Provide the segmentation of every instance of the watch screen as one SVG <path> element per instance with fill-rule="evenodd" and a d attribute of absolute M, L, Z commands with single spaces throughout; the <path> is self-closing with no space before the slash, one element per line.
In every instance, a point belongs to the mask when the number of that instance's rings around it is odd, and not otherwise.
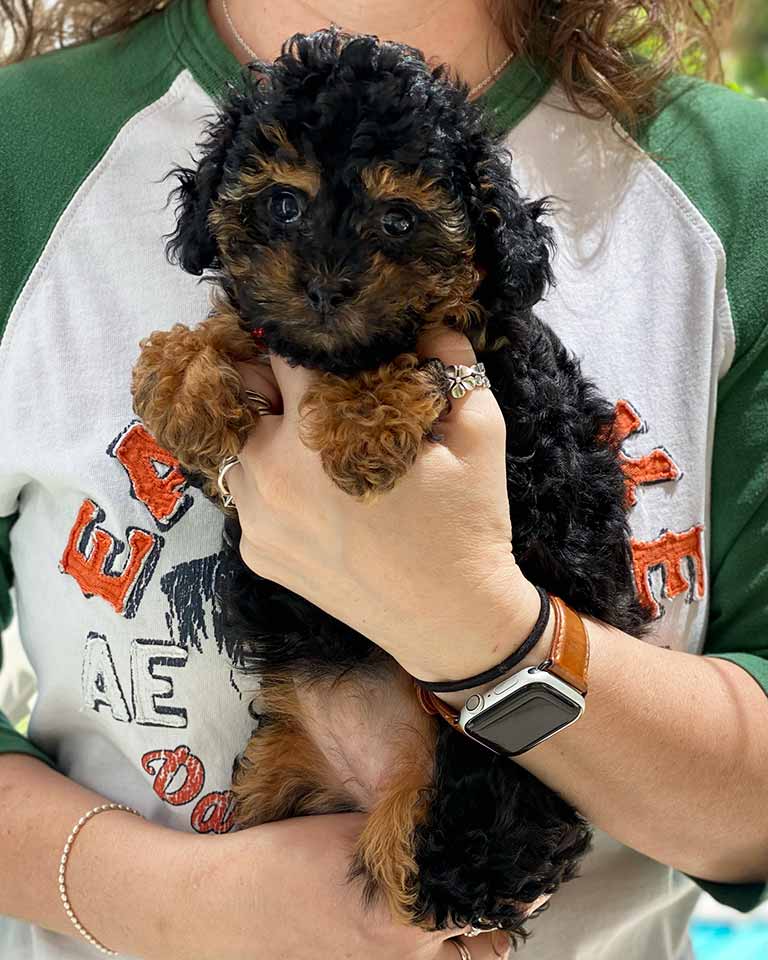
<path fill-rule="evenodd" d="M 579 707 L 545 684 L 532 684 L 521 690 L 519 695 L 506 700 L 466 723 L 467 732 L 480 739 L 487 739 L 490 745 L 499 747 L 509 754 L 522 753 L 550 734 L 555 732 L 579 717 Z"/>

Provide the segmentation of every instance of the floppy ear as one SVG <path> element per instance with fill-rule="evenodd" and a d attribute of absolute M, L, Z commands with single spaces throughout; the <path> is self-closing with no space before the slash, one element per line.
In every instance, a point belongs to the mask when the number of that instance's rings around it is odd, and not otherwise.
<path fill-rule="evenodd" d="M 171 262 L 178 262 L 185 271 L 199 276 L 207 268 L 218 265 L 218 248 L 208 223 L 208 216 L 219 190 L 228 158 L 233 149 L 234 142 L 247 108 L 245 96 L 230 86 L 230 99 L 221 108 L 221 112 L 206 126 L 204 139 L 196 145 L 203 150 L 196 167 L 174 167 L 166 176 L 176 176 L 179 182 L 169 196 L 169 202 L 176 201 L 176 229 L 166 237 L 166 255 Z"/>
<path fill-rule="evenodd" d="M 478 268 L 486 274 L 481 287 L 481 300 L 512 311 L 518 317 L 526 316 L 543 295 L 547 286 L 553 283 L 550 258 L 554 252 L 552 229 L 542 222 L 541 217 L 549 212 L 546 199 L 532 201 L 522 198 L 501 154 L 494 151 L 476 165 L 478 177 L 474 187 L 470 210 L 474 225 Z"/>

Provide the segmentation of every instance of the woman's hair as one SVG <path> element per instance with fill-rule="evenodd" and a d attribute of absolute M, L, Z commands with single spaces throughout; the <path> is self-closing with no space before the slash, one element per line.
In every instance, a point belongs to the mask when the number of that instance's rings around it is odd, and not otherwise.
<path fill-rule="evenodd" d="M 588 116 L 614 115 L 631 124 L 653 109 L 654 95 L 664 79 L 675 70 L 719 80 L 718 31 L 728 24 L 735 0 L 487 0 L 511 49 L 538 62 L 544 62 L 563 87 L 575 109 Z M 23 60 L 56 47 L 73 45 L 119 31 L 168 4 L 163 0 L 0 0 L 0 64 Z"/>

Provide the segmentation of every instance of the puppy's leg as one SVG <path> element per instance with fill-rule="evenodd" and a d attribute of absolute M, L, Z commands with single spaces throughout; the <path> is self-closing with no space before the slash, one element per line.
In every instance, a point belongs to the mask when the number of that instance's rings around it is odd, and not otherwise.
<path fill-rule="evenodd" d="M 258 419 L 257 411 L 247 403 L 241 380 L 233 363 L 257 360 L 258 352 L 252 336 L 241 329 L 236 311 L 219 297 L 209 318 L 193 330 L 178 323 L 169 332 L 155 332 L 141 342 L 141 353 L 133 372 L 132 389 L 135 411 L 160 444 L 177 458 L 184 470 L 204 476 L 203 490 L 208 496 L 215 497 L 218 472 L 221 462 L 240 451 L 250 430 Z"/>
<path fill-rule="evenodd" d="M 418 868 L 416 858 L 416 831 L 427 819 L 434 792 L 430 774 L 426 774 L 422 764 L 404 764 L 400 772 L 373 808 L 365 827 L 357 842 L 349 875 L 351 879 L 362 878 L 364 882 L 364 899 L 369 904 L 383 896 L 393 915 L 407 922 L 413 922 L 416 904 L 419 898 Z"/>
<path fill-rule="evenodd" d="M 347 379 L 327 373 L 308 390 L 301 403 L 301 438 L 310 449 L 320 452 L 324 470 L 338 487 L 362 501 L 372 501 L 378 495 L 391 489 L 413 464 L 425 437 L 430 437 L 433 425 L 447 405 L 445 386 L 447 382 L 439 362 L 431 361 L 421 362 L 416 354 L 406 353 L 372 371 Z"/>

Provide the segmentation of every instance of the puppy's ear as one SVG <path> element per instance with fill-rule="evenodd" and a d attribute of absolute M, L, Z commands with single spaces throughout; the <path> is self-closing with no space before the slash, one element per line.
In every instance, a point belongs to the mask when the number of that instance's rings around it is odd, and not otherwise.
<path fill-rule="evenodd" d="M 233 91 L 233 95 L 222 111 L 206 128 L 204 138 L 198 145 L 203 151 L 195 167 L 174 167 L 167 176 L 176 176 L 180 184 L 170 193 L 169 202 L 176 201 L 176 229 L 166 237 L 166 254 L 170 262 L 178 262 L 185 271 L 199 276 L 207 268 L 218 264 L 218 248 L 207 219 L 212 205 L 217 198 L 225 168 L 244 115 L 244 98 Z"/>
<path fill-rule="evenodd" d="M 548 285 L 552 284 L 551 261 L 554 250 L 553 231 L 540 219 L 549 212 L 547 199 L 530 201 L 521 197 L 502 154 L 494 152 L 477 165 L 478 175 L 470 208 L 474 224 L 478 268 L 486 272 L 483 287 L 485 302 L 502 300 L 517 316 L 524 317 L 542 297 Z"/>

